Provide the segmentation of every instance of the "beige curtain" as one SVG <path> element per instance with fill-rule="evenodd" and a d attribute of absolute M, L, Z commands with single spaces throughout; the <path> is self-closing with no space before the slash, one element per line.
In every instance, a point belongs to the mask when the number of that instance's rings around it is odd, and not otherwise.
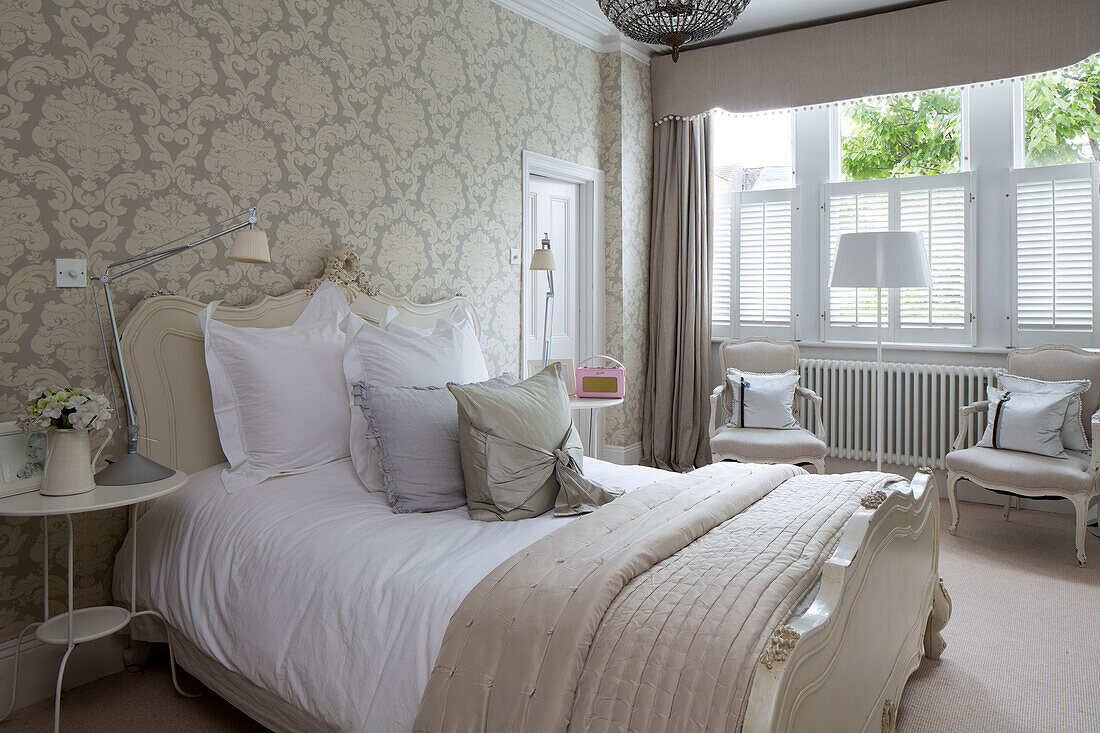
<path fill-rule="evenodd" d="M 712 209 L 708 163 L 710 119 L 673 120 L 655 129 L 650 264 L 649 312 L 649 342 L 643 412 L 642 463 L 668 470 L 687 471 L 710 462 L 708 425 L 709 403 L 709 366 L 711 346 L 709 271 L 712 247 L 711 227 Z"/>

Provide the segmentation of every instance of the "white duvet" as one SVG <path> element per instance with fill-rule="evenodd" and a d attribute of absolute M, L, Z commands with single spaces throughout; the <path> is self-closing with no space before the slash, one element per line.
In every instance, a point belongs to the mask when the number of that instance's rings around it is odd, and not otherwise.
<path fill-rule="evenodd" d="M 571 519 L 546 516 L 514 522 L 487 523 L 470 520 L 464 508 L 439 513 L 394 515 L 382 493 L 367 493 L 357 479 L 349 459 L 300 475 L 271 478 L 260 485 L 226 494 L 219 479 L 221 465 L 196 473 L 180 491 L 160 499 L 139 522 L 137 606 L 161 611 L 171 625 L 207 656 L 325 724 L 346 731 L 404 731 L 410 728 L 450 618 L 469 590 L 505 559 Z M 663 478 L 664 471 L 585 459 L 585 474 L 605 484 L 631 490 Z M 127 538 L 116 560 L 114 592 L 117 602 L 129 602 L 131 537 Z"/>

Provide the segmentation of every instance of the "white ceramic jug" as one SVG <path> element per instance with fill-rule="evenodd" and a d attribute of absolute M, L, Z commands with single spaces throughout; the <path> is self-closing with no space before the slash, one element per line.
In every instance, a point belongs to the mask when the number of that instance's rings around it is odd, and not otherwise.
<path fill-rule="evenodd" d="M 105 428 L 107 435 L 93 456 L 91 446 L 91 430 L 61 429 L 52 429 L 48 431 L 47 451 L 40 493 L 47 496 L 66 496 L 84 493 L 95 489 L 94 473 L 95 465 L 113 435 L 113 429 Z"/>

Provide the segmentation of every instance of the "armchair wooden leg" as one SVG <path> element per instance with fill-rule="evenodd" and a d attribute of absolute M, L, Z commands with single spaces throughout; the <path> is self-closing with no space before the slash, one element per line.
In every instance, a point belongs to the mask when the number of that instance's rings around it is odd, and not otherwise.
<path fill-rule="evenodd" d="M 1011 496 L 1006 495 L 1005 499 L 1005 503 L 1004 507 L 1003 514 L 1004 521 L 1009 521 L 1011 506 Z"/>
<path fill-rule="evenodd" d="M 1088 517 L 1088 511 L 1090 503 L 1088 495 L 1075 495 L 1070 497 L 1075 507 L 1076 513 L 1076 524 L 1075 541 L 1076 555 L 1079 566 L 1084 567 L 1087 561 L 1085 550 L 1086 529 Z"/>
<path fill-rule="evenodd" d="M 957 493 L 956 487 L 958 482 L 961 478 L 961 476 L 949 471 L 948 480 L 948 496 L 950 504 L 952 519 L 949 529 L 950 534 L 955 535 L 957 531 L 959 520 Z"/>
<path fill-rule="evenodd" d="M 813 461 L 812 462 L 818 474 L 821 475 L 825 474 L 825 459 L 821 458 Z"/>

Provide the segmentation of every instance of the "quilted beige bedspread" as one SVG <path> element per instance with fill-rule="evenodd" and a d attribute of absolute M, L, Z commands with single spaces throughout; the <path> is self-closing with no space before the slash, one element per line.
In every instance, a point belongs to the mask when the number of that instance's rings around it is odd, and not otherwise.
<path fill-rule="evenodd" d="M 739 731 L 754 671 L 768 637 L 818 579 L 820 569 L 862 496 L 901 478 L 872 473 L 813 477 L 792 466 L 755 466 L 748 474 L 717 464 L 636 491 L 556 531 L 505 562 L 474 588 L 452 618 L 413 727 L 419 733 L 443 731 Z"/>

